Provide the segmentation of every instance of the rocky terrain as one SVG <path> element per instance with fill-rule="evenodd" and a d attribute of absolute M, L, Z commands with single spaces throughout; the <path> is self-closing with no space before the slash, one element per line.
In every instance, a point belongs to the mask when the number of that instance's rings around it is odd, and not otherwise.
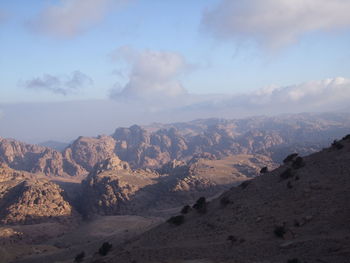
<path fill-rule="evenodd" d="M 64 222 L 75 219 L 73 208 L 66 200 L 62 189 L 56 184 L 38 176 L 24 172 L 16 171 L 4 165 L 0 165 L 0 224 L 31 224 L 58 220 Z"/>
<path fill-rule="evenodd" d="M 86 177 L 96 164 L 108 158 L 116 156 L 129 163 L 132 168 L 151 168 L 156 169 L 175 159 L 184 161 L 188 161 L 195 156 L 211 156 L 211 158 L 221 159 L 227 156 L 239 154 L 260 154 L 270 157 L 276 162 L 281 162 L 284 156 L 290 152 L 296 151 L 303 155 L 317 151 L 350 129 L 350 114 L 308 114 L 286 115 L 278 117 L 258 117 L 234 120 L 212 119 L 199 120 L 185 123 L 177 123 L 164 125 L 158 124 L 142 127 L 135 124 L 129 128 L 118 128 L 111 136 L 85 137 L 78 138 L 61 152 L 47 147 L 22 143 L 11 139 L 0 138 L 0 161 L 6 163 L 12 168 L 19 170 L 23 170 L 34 173 L 43 173 L 49 176 L 66 176 Z"/>
<path fill-rule="evenodd" d="M 172 208 L 176 208 L 192 202 L 203 195 L 209 198 L 244 180 L 254 177 L 259 174 L 260 168 L 266 166 L 271 167 L 275 166 L 272 160 L 264 156 L 240 155 L 225 158 L 222 160 L 193 159 L 188 164 L 174 161 L 166 165 L 157 172 L 148 169 L 144 170 L 143 169 L 131 170 L 127 163 L 121 161 L 116 157 L 108 159 L 97 165 L 82 183 L 82 189 L 85 212 L 86 214 L 115 215 L 131 214 L 152 215 L 159 215 Z"/>
<path fill-rule="evenodd" d="M 331 147 L 304 158 L 293 155 L 285 160 L 285 164 L 274 170 L 231 189 L 212 201 L 200 200 L 185 213 L 178 212 L 178 216 L 173 218 L 136 238 L 124 245 L 112 248 L 110 254 L 104 257 L 94 255 L 91 262 L 236 262 L 266 262 L 307 263 L 320 262 L 347 263 L 350 256 L 350 207 L 349 203 L 350 193 L 350 135 L 338 142 L 334 142 Z"/>

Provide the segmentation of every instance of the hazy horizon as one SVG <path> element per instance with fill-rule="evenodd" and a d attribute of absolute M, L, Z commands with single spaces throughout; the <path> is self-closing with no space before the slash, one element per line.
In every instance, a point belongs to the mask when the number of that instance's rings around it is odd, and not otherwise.
<path fill-rule="evenodd" d="M 30 142 L 39 142 L 47 140 L 68 141 L 80 135 L 110 134 L 116 127 L 157 122 L 168 122 L 187 121 L 199 118 L 237 118 L 258 115 L 277 115 L 283 113 L 349 111 L 350 87 L 350 20 L 348 13 L 350 3 L 346 1 L 308 0 L 291 2 L 286 0 L 276 2 L 269 0 L 261 1 L 197 0 L 189 2 L 179 1 L 174 2 L 135 0 L 66 0 L 36 1 L 29 4 L 17 0 L 0 3 L 0 33 L 2 37 L 0 68 L 2 75 L 0 82 L 0 136 L 15 138 Z"/>

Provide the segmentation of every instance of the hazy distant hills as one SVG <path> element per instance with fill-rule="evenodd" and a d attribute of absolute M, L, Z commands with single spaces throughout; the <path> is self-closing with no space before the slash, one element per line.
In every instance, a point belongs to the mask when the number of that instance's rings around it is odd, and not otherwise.
<path fill-rule="evenodd" d="M 129 163 L 132 168 L 159 168 L 173 159 L 187 161 L 196 156 L 205 156 L 217 159 L 236 154 L 262 154 L 270 157 L 276 162 L 280 162 L 285 155 L 294 150 L 304 155 L 315 151 L 330 143 L 334 139 L 346 134 L 350 129 L 350 114 L 324 113 L 326 114 L 307 114 L 285 115 L 277 117 L 258 117 L 234 120 L 212 119 L 197 120 L 185 123 L 159 124 L 143 127 L 135 125 L 128 128 L 118 128 L 111 136 L 87 137 L 79 137 L 61 152 L 48 147 L 27 144 L 13 140 L 0 138 L 0 160 L 12 168 L 35 173 L 42 173 L 52 176 L 72 176 L 85 177 L 97 163 L 109 158 L 116 156 Z"/>

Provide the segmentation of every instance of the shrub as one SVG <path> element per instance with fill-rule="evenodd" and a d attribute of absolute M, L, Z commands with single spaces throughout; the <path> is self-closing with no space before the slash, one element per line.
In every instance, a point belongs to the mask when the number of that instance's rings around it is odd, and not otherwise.
<path fill-rule="evenodd" d="M 301 261 L 299 259 L 295 258 L 291 259 L 290 259 L 286 262 L 289 263 L 301 263 Z"/>
<path fill-rule="evenodd" d="M 243 182 L 238 186 L 241 187 L 243 189 L 247 188 L 247 187 L 251 182 L 252 181 L 247 181 L 249 180 Z"/>
<path fill-rule="evenodd" d="M 332 148 L 333 147 L 339 150 L 343 148 L 345 146 L 336 140 L 334 140 L 332 144 Z"/>
<path fill-rule="evenodd" d="M 229 235 L 227 239 L 229 241 L 233 244 L 234 243 L 238 240 L 237 239 L 235 236 L 231 235 Z"/>
<path fill-rule="evenodd" d="M 266 166 L 262 168 L 261 167 L 260 174 L 268 173 L 266 172 L 268 172 L 268 168 Z"/>
<path fill-rule="evenodd" d="M 293 186 L 291 182 L 289 181 L 288 180 L 287 187 L 289 189 L 293 188 Z"/>
<path fill-rule="evenodd" d="M 285 236 L 283 235 L 287 232 L 286 231 L 284 224 L 283 226 L 276 226 L 274 230 L 274 233 L 277 237 L 282 238 Z"/>
<path fill-rule="evenodd" d="M 292 166 L 294 169 L 298 169 L 304 166 L 305 166 L 305 165 L 304 161 L 302 157 L 298 157 L 293 161 Z"/>
<path fill-rule="evenodd" d="M 220 199 L 220 204 L 223 206 L 225 206 L 232 203 L 228 197 L 225 196 Z"/>
<path fill-rule="evenodd" d="M 343 140 L 350 140 L 350 134 L 346 135 L 346 136 L 341 139 Z"/>
<path fill-rule="evenodd" d="M 167 221 L 167 223 L 173 224 L 177 226 L 178 226 L 184 223 L 184 221 L 185 217 L 182 215 L 177 215 L 179 216 L 174 216 L 169 218 Z"/>
<path fill-rule="evenodd" d="M 191 207 L 188 205 L 186 205 L 182 208 L 181 213 L 182 214 L 186 214 L 190 211 Z"/>
<path fill-rule="evenodd" d="M 82 262 L 85 256 L 85 252 L 84 251 L 82 252 L 77 255 L 76 256 L 74 260 L 74 262 L 78 262 L 76 263 Z"/>
<path fill-rule="evenodd" d="M 99 249 L 98 253 L 103 256 L 107 255 L 110 250 L 111 250 L 112 246 L 113 245 L 108 242 L 104 242 L 100 248 Z"/>
<path fill-rule="evenodd" d="M 294 153 L 289 155 L 283 160 L 283 164 L 284 162 L 285 164 L 292 161 L 293 160 L 298 156 L 298 153 Z"/>
<path fill-rule="evenodd" d="M 293 177 L 293 174 L 291 169 L 289 168 L 287 169 L 282 173 L 281 172 L 280 176 L 282 179 L 287 179 Z"/>
<path fill-rule="evenodd" d="M 200 213 L 206 213 L 207 205 L 207 203 L 205 197 L 200 197 L 193 206 L 193 208 L 197 210 Z"/>

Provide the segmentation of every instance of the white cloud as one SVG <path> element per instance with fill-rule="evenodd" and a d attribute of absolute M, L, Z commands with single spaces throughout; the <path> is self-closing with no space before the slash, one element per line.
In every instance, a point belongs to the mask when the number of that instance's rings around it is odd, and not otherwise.
<path fill-rule="evenodd" d="M 238 112 L 244 115 L 269 114 L 288 113 L 311 112 L 320 112 L 349 109 L 350 93 L 350 79 L 338 77 L 317 81 L 311 81 L 295 85 L 285 86 L 272 86 L 266 87 L 249 94 L 233 95 L 225 99 L 214 102 L 211 101 L 203 102 L 191 106 L 191 110 L 200 111 L 206 109 L 215 112 L 225 111 L 229 114 L 233 112 Z"/>
<path fill-rule="evenodd" d="M 181 74 L 187 71 L 188 66 L 183 56 L 177 53 L 173 52 L 147 50 L 141 51 L 137 51 L 129 47 L 122 47 L 113 52 L 112 57 L 115 60 L 123 59 L 131 66 L 130 70 L 128 74 L 128 82 L 123 86 L 113 89 L 111 95 L 112 98 L 117 98 L 122 96 L 134 98 L 142 98 L 142 99 L 158 97 L 174 97 L 185 94 L 186 92 L 179 80 Z"/>
<path fill-rule="evenodd" d="M 350 0 L 221 0 L 221 2 L 214 8 L 205 12 L 202 19 L 202 26 L 218 37 L 237 40 L 254 40 L 269 48 L 278 48 L 296 41 L 306 33 L 316 31 L 326 31 L 342 29 L 350 27 L 350 18 L 349 14 L 350 8 Z"/>
<path fill-rule="evenodd" d="M 31 27 L 37 31 L 49 35 L 64 37 L 73 37 L 83 32 L 93 25 L 102 20 L 104 16 L 118 5 L 123 4 L 129 0 L 59 0 L 57 5 L 52 4 L 43 9 L 36 18 L 31 21 L 30 22 Z"/>
<path fill-rule="evenodd" d="M 59 77 L 48 74 L 43 75 L 42 77 L 38 77 L 31 80 L 29 80 L 24 83 L 24 87 L 35 90 L 45 90 L 57 94 L 63 95 L 65 96 L 74 93 L 76 93 L 79 89 L 92 84 L 93 80 L 85 74 L 78 71 L 74 71 L 68 76 Z"/>

